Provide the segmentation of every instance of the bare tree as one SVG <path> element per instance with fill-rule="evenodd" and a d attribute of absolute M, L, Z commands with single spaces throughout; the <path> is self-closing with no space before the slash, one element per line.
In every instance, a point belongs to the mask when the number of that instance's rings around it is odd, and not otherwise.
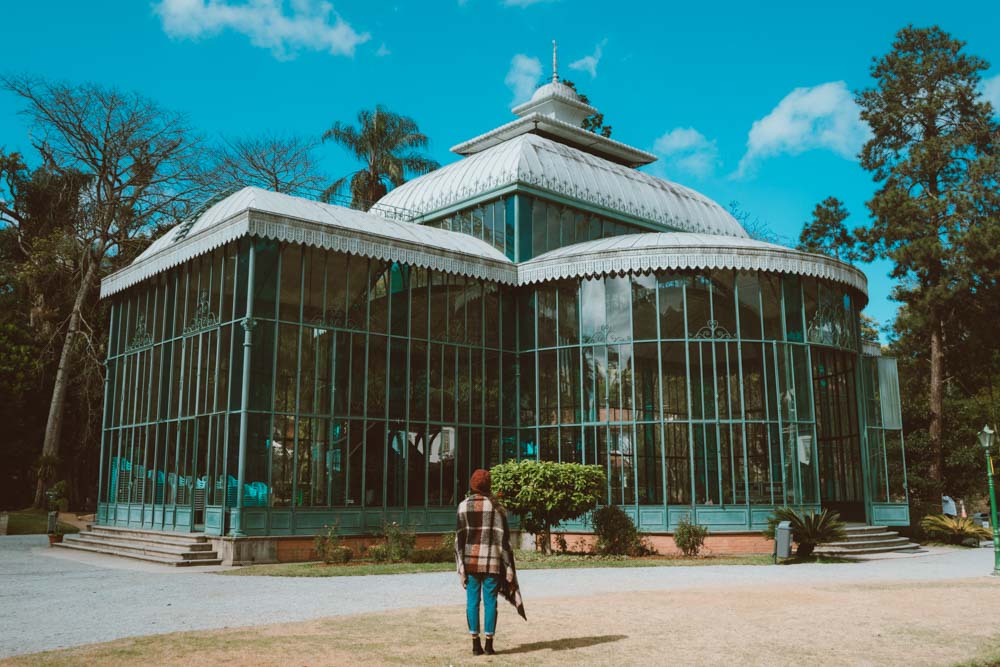
<path fill-rule="evenodd" d="M 147 243 L 150 229 L 181 219 L 193 201 L 204 196 L 202 181 L 198 178 L 198 141 L 194 139 L 184 116 L 164 110 L 154 102 L 139 95 L 93 84 L 71 85 L 28 76 L 0 77 L 0 87 L 20 97 L 25 105 L 23 113 L 32 122 L 32 142 L 47 169 L 56 174 L 84 173 L 91 181 L 81 194 L 80 214 L 74 222 L 70 238 L 75 254 L 75 280 L 66 288 L 72 291 L 71 306 L 54 380 L 43 443 L 41 459 L 50 463 L 40 469 L 50 471 L 59 451 L 67 387 L 79 361 L 76 351 L 79 339 L 97 356 L 88 320 L 94 307 L 91 297 L 103 274 L 129 262 Z M 39 474 L 34 506 L 42 507 L 48 474 Z"/>
<path fill-rule="evenodd" d="M 784 246 L 791 247 L 790 239 L 775 232 L 766 221 L 743 208 L 739 202 L 734 200 L 729 203 L 729 212 L 740 224 L 751 239 Z"/>
<path fill-rule="evenodd" d="M 327 177 L 320 173 L 313 151 L 317 142 L 294 136 L 284 137 L 272 134 L 223 140 L 221 145 L 211 152 L 211 168 L 207 175 L 213 182 L 210 187 L 217 190 L 222 190 L 247 186 L 256 186 L 282 193 L 303 196 L 315 196 L 325 188 Z"/>

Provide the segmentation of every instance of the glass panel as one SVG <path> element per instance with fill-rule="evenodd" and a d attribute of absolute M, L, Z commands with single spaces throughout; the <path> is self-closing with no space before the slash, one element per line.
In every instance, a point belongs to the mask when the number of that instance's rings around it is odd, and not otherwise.
<path fill-rule="evenodd" d="M 803 342 L 803 321 L 802 304 L 799 277 L 783 276 L 782 281 L 785 311 L 785 328 L 787 341 Z"/>
<path fill-rule="evenodd" d="M 410 323 L 409 301 L 410 285 L 410 270 L 407 266 L 394 263 L 391 267 L 389 284 L 391 305 L 391 333 L 404 336 L 408 334 Z"/>
<path fill-rule="evenodd" d="M 578 289 L 578 282 L 563 283 L 558 286 L 558 329 L 559 345 L 565 345 L 576 344 L 579 340 L 579 317 L 577 297 Z"/>
<path fill-rule="evenodd" d="M 305 249 L 305 260 L 303 298 L 303 312 L 302 316 L 304 322 L 313 322 L 322 321 L 324 305 L 325 273 L 325 252 L 319 249 L 310 247 Z"/>
<path fill-rule="evenodd" d="M 371 335 L 368 341 L 368 365 L 366 377 L 367 383 L 367 400 L 366 413 L 372 417 L 383 417 L 386 406 L 387 372 L 387 340 L 385 336 Z"/>
<path fill-rule="evenodd" d="M 384 482 L 383 478 L 386 436 L 386 423 L 380 420 L 371 420 L 366 422 L 365 435 L 365 478 L 364 506 L 377 508 L 383 505 Z"/>
<path fill-rule="evenodd" d="M 274 318 L 276 297 L 278 261 L 278 244 L 272 241 L 256 239 L 255 258 L 253 312 L 256 317 Z"/>
<path fill-rule="evenodd" d="M 388 321 L 389 299 L 391 265 L 386 263 L 373 260 L 370 264 L 370 275 L 369 279 L 371 287 L 369 291 L 369 325 L 372 333 L 386 333 L 388 328 Z"/>
<path fill-rule="evenodd" d="M 581 429 L 577 427 L 562 427 L 560 430 L 560 460 L 564 463 L 583 463 L 583 446 Z"/>
<path fill-rule="evenodd" d="M 346 299 L 348 288 L 348 281 L 350 277 L 348 269 L 349 263 L 348 256 L 340 253 L 327 253 L 326 258 L 325 289 L 325 311 L 324 320 L 328 325 L 340 327 L 345 326 L 347 307 Z"/>
<path fill-rule="evenodd" d="M 348 434 L 349 421 L 345 420 L 333 420 L 330 424 L 329 436 L 330 440 L 330 445 L 326 453 L 326 466 L 328 473 L 327 484 L 329 504 L 333 506 L 347 505 L 347 473 L 350 442 Z"/>
<path fill-rule="evenodd" d="M 648 422 L 636 424 L 636 449 L 637 457 L 636 461 L 638 482 L 637 487 L 637 501 L 639 505 L 663 504 L 663 482 L 662 471 L 663 459 L 660 446 L 660 428 L 658 424 Z"/>
<path fill-rule="evenodd" d="M 295 322 L 299 321 L 300 316 L 302 277 L 302 246 L 286 245 L 281 249 L 281 273 L 279 319 Z"/>
<path fill-rule="evenodd" d="M 386 453 L 385 490 L 385 503 L 387 507 L 402 507 L 404 503 L 406 479 L 406 454 L 409 447 L 410 435 L 405 429 L 403 423 L 398 422 L 389 426 Z"/>
<path fill-rule="evenodd" d="M 426 487 L 425 480 L 427 457 L 427 433 L 425 424 L 411 424 L 408 436 L 408 445 L 409 449 L 406 459 L 407 481 L 407 505 L 411 508 L 419 508 L 425 506 L 425 493 Z"/>
<path fill-rule="evenodd" d="M 737 334 L 734 287 L 734 271 L 714 271 L 711 275 L 712 284 L 713 318 L 717 323 L 717 337 L 719 329 L 734 338 Z"/>
<path fill-rule="evenodd" d="M 657 313 L 656 298 L 657 280 L 653 274 L 632 275 L 632 298 L 633 338 L 637 340 L 655 340 L 657 336 Z"/>
<path fill-rule="evenodd" d="M 581 301 L 582 339 L 583 343 L 606 342 L 607 337 L 605 301 L 605 286 L 603 278 L 592 278 L 581 281 Z"/>
<path fill-rule="evenodd" d="M 629 277 L 610 276 L 605 279 L 605 291 L 607 311 L 608 342 L 623 341 L 630 340 L 632 330 L 630 313 L 631 299 Z"/>
<path fill-rule="evenodd" d="M 556 286 L 550 283 L 539 287 L 536 291 L 538 306 L 537 314 L 538 322 L 538 348 L 553 347 L 556 343 L 556 325 L 557 319 L 556 296 Z"/>
<path fill-rule="evenodd" d="M 290 506 L 292 501 L 292 486 L 296 429 L 296 421 L 294 417 L 281 415 L 275 415 L 274 428 L 271 440 L 271 472 L 272 488 L 271 507 L 283 507 Z"/>

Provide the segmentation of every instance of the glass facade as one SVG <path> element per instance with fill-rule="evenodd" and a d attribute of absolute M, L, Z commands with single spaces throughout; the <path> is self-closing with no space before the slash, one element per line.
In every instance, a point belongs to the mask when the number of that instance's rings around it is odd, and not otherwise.
<path fill-rule="evenodd" d="M 556 248 L 608 237 L 651 231 L 644 228 L 531 195 L 510 195 L 475 205 L 443 217 L 424 223 L 428 226 L 467 234 L 488 242 L 513 261 L 525 261 Z M 520 223 L 514 224 L 516 214 Z"/>
<path fill-rule="evenodd" d="M 872 504 L 906 505 L 905 470 L 899 424 L 893 414 L 894 368 L 860 354 L 857 296 L 836 282 L 756 271 L 671 271 L 578 278 L 516 288 L 429 269 L 264 239 L 242 239 L 160 274 L 116 296 L 112 307 L 99 521 L 156 528 L 227 533 L 240 498 L 244 529 L 251 534 L 307 534 L 336 519 L 346 532 L 364 532 L 393 517 L 426 531 L 448 530 L 471 471 L 507 460 L 529 458 L 601 465 L 608 474 L 604 502 L 623 505 L 645 530 L 671 530 L 680 519 L 693 517 L 716 530 L 756 530 L 776 505 L 835 506 L 851 519 L 871 514 Z M 541 248 L 580 240 L 579 234 L 549 238 L 552 229 L 594 230 L 592 218 L 577 228 L 577 211 L 536 201 L 520 211 L 531 216 L 531 249 L 542 220 Z M 508 197 L 484 206 L 493 214 L 468 228 L 473 235 L 491 229 L 494 247 L 509 252 Z M 242 479 L 240 469 L 241 421 L 245 426 Z"/>

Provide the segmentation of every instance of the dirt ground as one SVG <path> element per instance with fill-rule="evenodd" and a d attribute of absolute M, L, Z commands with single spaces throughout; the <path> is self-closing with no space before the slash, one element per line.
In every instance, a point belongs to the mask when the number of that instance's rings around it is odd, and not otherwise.
<path fill-rule="evenodd" d="M 248 628 L 180 633 L 130 639 L 9 659 L 2 665 L 175 665 L 232 664 L 279 665 L 451 665 L 488 663 L 498 665 L 757 665 L 1000 665 L 1000 579 L 985 578 L 921 584 L 755 587 L 618 594 L 527 602 L 527 624 L 502 600 L 497 636 L 498 656 L 473 658 L 462 606 L 449 606 Z"/>

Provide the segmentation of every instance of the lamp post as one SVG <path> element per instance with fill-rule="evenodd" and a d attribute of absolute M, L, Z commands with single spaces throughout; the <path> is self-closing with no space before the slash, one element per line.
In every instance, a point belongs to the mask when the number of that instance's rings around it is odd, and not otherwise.
<path fill-rule="evenodd" d="M 994 485 L 994 472 L 990 449 L 993 442 L 995 432 L 986 425 L 978 435 L 979 441 L 985 452 L 987 463 L 988 483 L 991 507 L 991 523 L 994 552 L 994 570 L 992 574 L 995 576 L 1000 576 L 1000 528 L 997 523 L 997 506 Z"/>

